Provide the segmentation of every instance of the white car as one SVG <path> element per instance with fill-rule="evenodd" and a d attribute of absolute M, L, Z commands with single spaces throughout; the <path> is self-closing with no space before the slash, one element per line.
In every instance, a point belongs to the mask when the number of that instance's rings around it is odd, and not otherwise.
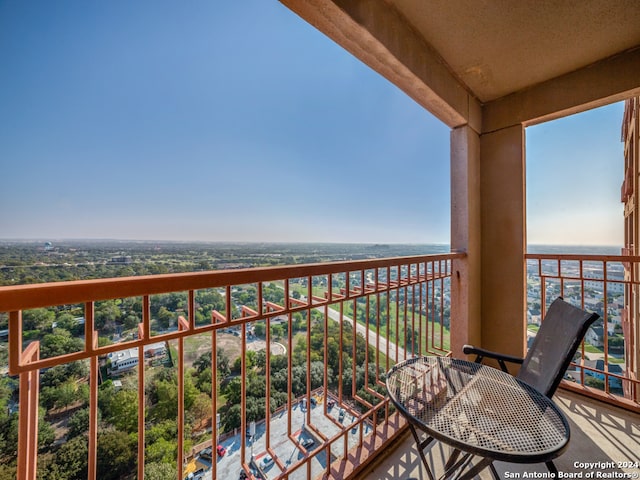
<path fill-rule="evenodd" d="M 344 420 L 346 412 L 344 409 L 341 409 L 339 412 L 339 421 L 342 422 Z"/>
<path fill-rule="evenodd" d="M 264 467 L 268 467 L 274 463 L 274 461 L 270 454 L 268 454 L 264 456 L 262 460 L 262 466 Z"/>

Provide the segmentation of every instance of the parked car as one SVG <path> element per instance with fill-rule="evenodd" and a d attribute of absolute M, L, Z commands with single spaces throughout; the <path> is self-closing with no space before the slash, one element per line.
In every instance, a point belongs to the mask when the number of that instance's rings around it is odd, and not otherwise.
<path fill-rule="evenodd" d="M 302 448 L 303 446 L 306 450 L 307 449 L 315 444 L 315 441 L 311 438 L 306 438 L 301 441 Z"/>
<path fill-rule="evenodd" d="M 262 464 L 263 468 L 271 466 L 274 462 L 273 457 L 272 459 L 271 455 L 268 454 L 264 456 L 262 460 Z"/>
<path fill-rule="evenodd" d="M 211 461 L 212 457 L 212 451 L 211 447 L 207 447 L 200 452 L 200 457 L 205 459 Z"/>
<path fill-rule="evenodd" d="M 218 445 L 216 449 L 217 453 L 219 457 L 223 457 L 226 453 L 226 448 L 221 445 Z"/>
<path fill-rule="evenodd" d="M 344 420 L 346 413 L 345 409 L 340 409 L 338 419 L 339 417 L 339 421 L 342 422 Z"/>

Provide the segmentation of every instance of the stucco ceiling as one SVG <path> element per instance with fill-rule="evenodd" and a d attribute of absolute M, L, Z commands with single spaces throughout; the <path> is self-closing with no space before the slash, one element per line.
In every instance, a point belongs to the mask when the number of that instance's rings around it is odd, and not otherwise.
<path fill-rule="evenodd" d="M 640 1 L 636 0 L 388 0 L 438 54 L 453 72 L 481 102 L 488 102 L 589 65 L 640 45 Z"/>

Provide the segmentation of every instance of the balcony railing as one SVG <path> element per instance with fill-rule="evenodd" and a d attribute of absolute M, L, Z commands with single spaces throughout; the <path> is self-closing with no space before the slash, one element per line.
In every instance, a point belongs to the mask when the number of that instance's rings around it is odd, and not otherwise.
<path fill-rule="evenodd" d="M 316 478 L 325 474 L 342 479 L 398 433 L 405 424 L 392 410 L 384 394 L 384 373 L 395 363 L 414 354 L 448 355 L 451 264 L 464 254 L 440 255 L 389 259 L 27 285 L 0 288 L 0 315 L 9 316 L 9 374 L 19 376 L 19 439 L 17 449 L 17 476 L 21 479 L 43 478 L 57 468 L 77 468 L 79 477 L 96 478 L 145 478 L 145 470 L 168 468 L 171 477 L 181 479 L 192 473 L 197 478 L 238 478 L 242 471 L 250 478 L 259 474 L 267 478 Z M 56 422 L 55 443 L 39 444 L 38 437 L 43 425 Z M 78 430 L 80 411 L 86 411 L 85 427 L 71 439 L 71 430 Z M 62 453 L 76 457 L 76 462 L 57 458 Z"/>
<path fill-rule="evenodd" d="M 537 324 L 544 320 L 544 313 L 551 302 L 558 296 L 584 309 L 598 313 L 602 317 L 588 331 L 582 346 L 567 372 L 563 386 L 600 399 L 640 412 L 640 382 L 638 378 L 638 348 L 637 337 L 638 297 L 640 286 L 640 256 L 568 255 L 527 254 L 528 336 L 534 336 Z"/>

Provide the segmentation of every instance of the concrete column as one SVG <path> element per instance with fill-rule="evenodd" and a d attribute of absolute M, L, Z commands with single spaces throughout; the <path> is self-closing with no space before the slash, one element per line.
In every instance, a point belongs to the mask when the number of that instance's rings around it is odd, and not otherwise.
<path fill-rule="evenodd" d="M 453 265 L 451 311 L 451 347 L 454 357 L 461 358 L 463 344 L 481 345 L 481 227 L 480 152 L 480 138 L 478 133 L 467 125 L 452 129 L 450 138 L 451 154 L 451 250 L 468 254 L 465 259 L 455 261 Z"/>
<path fill-rule="evenodd" d="M 481 259 L 482 265 L 481 278 L 482 306 L 481 339 L 484 348 L 520 356 L 524 355 L 526 340 L 526 270 L 524 256 L 526 248 L 525 187 L 525 144 L 524 129 L 522 125 L 516 125 L 482 135 L 480 140 L 481 192 Z"/>

